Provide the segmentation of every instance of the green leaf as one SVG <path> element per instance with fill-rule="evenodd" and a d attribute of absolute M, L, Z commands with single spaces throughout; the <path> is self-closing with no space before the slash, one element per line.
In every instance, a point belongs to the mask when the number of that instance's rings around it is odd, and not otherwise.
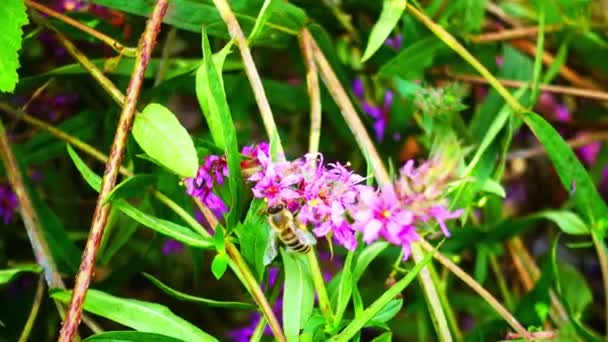
<path fill-rule="evenodd" d="M 378 20 L 372 29 L 370 35 L 369 40 L 362 58 L 363 62 L 370 58 L 382 45 L 397 24 L 405 9 L 407 4 L 407 0 L 383 0 L 383 7 L 380 16 Z"/>
<path fill-rule="evenodd" d="M 237 217 L 240 212 L 240 197 L 243 185 L 240 166 L 240 154 L 238 148 L 236 132 L 224 90 L 221 71 L 224 57 L 228 50 L 221 51 L 218 58 L 214 60 L 205 28 L 202 32 L 203 58 L 203 63 L 199 68 L 196 75 L 196 93 L 206 119 L 215 142 L 218 146 L 224 149 L 227 161 L 230 176 L 228 181 L 231 197 L 227 227 L 230 229 L 236 225 Z"/>
<path fill-rule="evenodd" d="M 110 331 L 88 337 L 82 342 L 180 342 L 185 340 L 183 340 L 172 337 L 155 333 L 150 333 L 134 331 Z"/>
<path fill-rule="evenodd" d="M 162 291 L 167 294 L 179 300 L 191 302 L 204 304 L 212 307 L 216 307 L 236 309 L 240 309 L 255 310 L 257 306 L 247 303 L 239 302 L 223 301 L 219 301 L 200 297 L 187 294 L 174 289 L 163 283 L 159 280 L 151 275 L 147 273 L 141 273 L 146 278 Z"/>
<path fill-rule="evenodd" d="M 228 263 L 228 258 L 226 253 L 222 253 L 218 253 L 214 258 L 211 266 L 211 270 L 216 279 L 220 279 L 223 275 L 227 269 Z"/>
<path fill-rule="evenodd" d="M 589 234 L 589 229 L 580 217 L 576 214 L 572 212 L 563 210 L 551 210 L 547 211 L 544 211 L 531 215 L 533 217 L 540 217 L 545 218 L 554 222 L 564 233 L 572 235 L 585 235 Z"/>
<path fill-rule="evenodd" d="M 279 1 L 275 0 L 265 0 L 261 8 L 256 20 L 253 28 L 250 33 L 248 37 L 248 42 L 255 42 L 256 39 L 260 34 L 264 25 L 266 24 L 275 8 L 279 5 Z"/>
<path fill-rule="evenodd" d="M 132 132 L 135 139 L 141 148 L 152 158 L 157 161 L 163 166 L 180 176 L 185 177 L 194 177 L 197 172 L 199 164 L 198 157 L 192 139 L 186 130 L 171 111 L 160 104 L 152 103 L 146 106 L 142 112 L 137 114 L 134 121 Z"/>
<path fill-rule="evenodd" d="M 353 281 L 352 266 L 352 261 L 354 256 L 354 252 L 348 252 L 344 265 L 341 272 L 340 281 L 337 293 L 334 327 L 338 327 L 341 322 L 346 309 L 351 297 L 353 286 L 356 286 Z"/>
<path fill-rule="evenodd" d="M 31 272 L 38 273 L 42 271 L 42 268 L 37 264 L 25 264 L 21 265 L 16 265 L 9 269 L 0 270 L 0 284 L 5 284 L 11 282 L 16 275 L 23 272 Z"/>
<path fill-rule="evenodd" d="M 167 220 L 161 219 L 147 214 L 133 206 L 124 200 L 121 199 L 114 202 L 114 206 L 126 215 L 137 221 L 143 225 L 161 234 L 172 238 L 189 246 L 206 249 L 215 247 L 212 239 L 198 234 L 186 227 Z"/>
<path fill-rule="evenodd" d="M 157 177 L 155 175 L 137 174 L 138 175 L 131 176 L 124 180 L 113 188 L 112 190 L 104 200 L 104 204 L 117 199 L 125 198 L 129 198 L 141 195 L 149 187 L 153 185 L 157 181 Z"/>
<path fill-rule="evenodd" d="M 161 334 L 187 341 L 217 341 L 213 336 L 209 335 L 190 323 L 176 315 L 165 306 L 158 304 L 132 299 L 118 297 L 93 289 L 89 289 L 86 296 L 83 307 L 86 311 L 103 317 L 139 331 Z M 51 297 L 56 299 L 64 303 L 68 303 L 70 299 L 72 291 L 62 290 L 51 292 Z"/>
<path fill-rule="evenodd" d="M 73 149 L 69 144 L 65 146 L 67 146 L 67 150 L 70 157 L 74 163 L 76 167 L 87 183 L 94 191 L 100 192 L 102 179 L 89 168 L 86 164 L 80 157 Z"/>
<path fill-rule="evenodd" d="M 384 241 L 378 241 L 364 248 L 361 253 L 357 257 L 354 265 L 353 274 L 353 284 L 357 284 L 360 278 L 371 262 L 383 251 L 389 246 L 389 243 Z"/>
<path fill-rule="evenodd" d="M 391 342 L 392 340 L 392 332 L 386 332 L 382 334 L 370 341 L 372 342 Z"/>
<path fill-rule="evenodd" d="M 557 263 L 557 271 L 556 276 L 561 285 L 561 294 L 565 301 L 567 302 L 572 315 L 577 318 L 582 318 L 583 312 L 587 306 L 593 302 L 593 294 L 584 276 L 571 265 L 564 263 Z"/>
<path fill-rule="evenodd" d="M 22 42 L 22 26 L 28 23 L 26 11 L 26 7 L 23 0 L 5 0 L 0 8 L 0 18 L 3 18 L 0 27 L 0 46 L 3 46 L 0 50 L 0 92 L 13 92 L 18 81 L 17 69 L 19 68 L 19 58 L 18 51 L 20 50 Z"/>
<path fill-rule="evenodd" d="M 370 320 L 365 326 L 376 326 L 387 322 L 393 318 L 401 309 L 403 304 L 403 299 L 393 299 L 388 303 L 374 316 Z"/>
<path fill-rule="evenodd" d="M 287 294 L 283 300 L 283 327 L 287 341 L 298 341 L 300 330 L 304 325 L 312 314 L 314 303 L 314 290 L 308 267 L 304 256 L 297 253 L 287 252 L 281 247 L 281 252 L 285 273 L 284 293 Z"/>
<path fill-rule="evenodd" d="M 524 117 L 524 121 L 543 145 L 556 170 L 565 189 L 570 192 L 576 206 L 579 212 L 591 225 L 591 230 L 600 229 L 596 225 L 599 220 L 608 216 L 608 209 L 605 203 L 599 194 L 588 173 L 576 156 L 564 140 L 554 128 L 538 114 L 531 112 L 527 112 Z"/>
<path fill-rule="evenodd" d="M 250 266 L 257 280 L 261 280 L 264 270 L 264 256 L 268 243 L 270 230 L 266 221 L 266 215 L 260 215 L 266 204 L 261 199 L 255 199 L 251 202 L 250 207 L 242 224 L 238 225 L 235 230 L 238 236 L 242 255 Z"/>
<path fill-rule="evenodd" d="M 432 64 L 434 58 L 440 49 L 444 49 L 444 45 L 439 39 L 434 36 L 429 36 L 416 42 L 405 48 L 396 56 L 381 67 L 378 73 L 381 76 L 393 78 L 394 76 L 398 76 L 407 79 L 413 78 L 421 76 L 424 69 Z"/>
<path fill-rule="evenodd" d="M 216 8 L 210 1 L 204 2 L 196 0 L 172 0 L 171 5 L 164 18 L 163 22 L 181 29 L 196 33 L 200 32 L 201 27 L 206 27 L 210 35 L 224 39 L 230 39 L 227 29 Z M 259 45 L 272 46 L 284 46 L 292 39 L 307 22 L 306 14 L 302 9 L 283 1 L 277 1 L 278 3 L 266 21 L 256 41 Z M 246 35 L 254 26 L 260 7 L 261 1 L 239 0 L 231 0 L 230 5 Z M 129 13 L 147 17 L 152 12 L 154 4 L 147 0 L 133 0 L 129 1 L 117 0 L 94 0 L 95 3 Z"/>

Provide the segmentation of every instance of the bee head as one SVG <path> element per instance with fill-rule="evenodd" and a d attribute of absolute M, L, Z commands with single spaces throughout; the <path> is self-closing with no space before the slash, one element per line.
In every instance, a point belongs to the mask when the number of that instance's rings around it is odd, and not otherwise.
<path fill-rule="evenodd" d="M 278 213 L 284 210 L 285 209 L 285 205 L 283 203 L 279 203 L 279 204 L 267 208 L 267 213 L 273 215 Z"/>

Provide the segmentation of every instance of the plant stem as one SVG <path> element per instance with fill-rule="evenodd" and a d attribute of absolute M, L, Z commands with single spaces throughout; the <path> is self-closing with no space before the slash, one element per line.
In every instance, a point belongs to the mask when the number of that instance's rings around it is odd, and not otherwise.
<path fill-rule="evenodd" d="M 337 335 L 328 340 L 334 342 L 350 341 L 355 334 L 361 330 L 365 324 L 379 312 L 383 308 L 406 288 L 432 258 L 434 251 L 432 251 L 424 257 L 408 274 L 398 281 L 377 299 L 372 304 L 356 317 Z"/>
<path fill-rule="evenodd" d="M 381 185 L 385 185 L 390 184 L 390 178 L 376 149 L 366 129 L 362 123 L 344 88 L 340 82 L 320 48 L 312 38 L 311 43 L 315 60 L 319 69 L 320 74 L 328 90 L 341 111 L 342 114 L 354 137 L 363 153 L 368 155 L 372 165 L 374 165 L 373 171 L 377 182 Z M 305 30 L 309 35 L 309 30 Z"/>
<path fill-rule="evenodd" d="M 323 277 L 316 254 L 316 250 L 312 249 L 307 255 L 307 259 L 311 270 L 311 274 L 314 286 L 317 293 L 319 304 L 319 308 L 325 319 L 328 324 L 332 323 L 334 319 L 334 315 L 333 313 Z"/>
<path fill-rule="evenodd" d="M 429 310 L 430 316 L 438 337 L 440 341 L 444 341 L 448 342 L 453 340 L 447 323 L 447 319 L 442 307 L 434 282 L 430 274 L 428 267 L 424 267 L 420 272 L 418 278 L 420 281 L 426 300 L 429 305 Z M 424 254 L 417 242 L 411 245 L 412 250 L 412 254 L 415 264 L 420 264 L 424 257 Z"/>
<path fill-rule="evenodd" d="M 240 26 L 235 16 L 226 0 L 213 0 L 214 3 L 228 29 L 229 34 L 238 47 L 244 64 L 246 74 L 250 83 L 268 136 L 271 140 L 276 138 L 276 146 L 278 154 L 284 158 L 284 154 L 274 119 L 269 102 L 265 94 L 261 79 L 257 70 L 246 39 Z"/>
<path fill-rule="evenodd" d="M 439 275 L 432 263 L 427 266 L 429 270 L 434 283 L 439 285 L 440 291 L 438 291 L 438 296 L 441 304 L 444 309 L 447 321 L 456 341 L 462 341 L 463 339 L 462 332 L 460 328 L 453 309 L 447 296 L 446 291 L 446 287 L 444 284 L 448 281 L 445 281 L 442 285 L 440 281 Z"/>
<path fill-rule="evenodd" d="M 503 30 L 495 32 L 486 33 L 475 36 L 470 37 L 468 40 L 473 43 L 478 43 L 478 44 L 509 40 L 523 38 L 537 34 L 540 29 L 539 26 L 532 26 L 530 27 L 523 27 L 507 30 Z M 556 24 L 552 25 L 546 25 L 544 32 L 553 32 L 562 30 L 564 27 L 563 25 Z"/>
<path fill-rule="evenodd" d="M 500 289 L 506 306 L 510 309 L 514 309 L 514 303 L 510 292 L 509 291 L 508 286 L 502 273 L 498 262 L 496 256 L 493 252 L 489 252 L 489 257 L 490 265 L 493 271 Z"/>
<path fill-rule="evenodd" d="M 593 230 L 592 236 L 595 248 L 597 252 L 602 275 L 604 292 L 605 294 L 608 293 L 608 257 L 604 240 L 599 233 L 595 233 L 599 230 Z M 608 298 L 605 298 L 605 318 L 606 338 L 608 338 Z"/>
<path fill-rule="evenodd" d="M 264 316 L 272 330 L 275 338 L 278 341 L 286 341 L 286 340 L 281 327 L 277 319 L 272 310 L 272 308 L 266 299 L 263 292 L 260 287 L 237 248 L 233 244 L 228 242 L 226 245 L 226 250 L 241 272 L 246 282 L 249 286 L 248 289 L 255 300 L 260 307 Z"/>
<path fill-rule="evenodd" d="M 45 283 L 43 279 L 44 278 L 40 278 L 38 282 L 37 288 L 33 302 L 32 307 L 28 316 L 26 323 L 18 340 L 18 342 L 27 342 L 37 316 L 41 302 L 44 297 L 44 293 Z"/>
<path fill-rule="evenodd" d="M 547 84 L 540 84 L 539 89 L 543 91 L 559 94 L 568 95 L 585 98 L 602 101 L 608 101 L 608 92 L 590 89 L 566 86 Z M 488 82 L 486 79 L 482 77 L 464 74 L 457 74 L 447 70 L 446 75 L 454 79 L 467 82 L 487 84 Z M 519 88 L 528 86 L 527 82 L 508 79 L 498 79 L 499 83 L 506 87 Z"/>
<path fill-rule="evenodd" d="M 506 88 L 502 86 L 494 76 L 472 55 L 448 32 L 439 25 L 433 22 L 430 18 L 410 4 L 408 2 L 407 6 L 407 10 L 415 17 L 419 20 L 447 45 L 457 53 L 485 78 L 488 82 L 504 99 L 514 111 L 517 115 L 518 114 L 526 110 L 511 94 Z"/>
<path fill-rule="evenodd" d="M 106 164 L 105 170 L 89 235 L 83 254 L 79 271 L 77 275 L 67 314 L 62 327 L 59 340 L 63 342 L 71 341 L 77 330 L 81 319 L 83 303 L 90 283 L 97 252 L 100 244 L 111 207 L 111 203 L 104 204 L 106 198 L 116 184 L 116 180 L 122 160 L 128 137 L 135 114 L 137 102 L 143 82 L 146 68 L 159 31 L 161 23 L 168 6 L 168 0 L 158 0 L 140 41 L 134 67 L 122 111 L 120 116 L 109 159 Z"/>
<path fill-rule="evenodd" d="M 493 307 L 498 314 L 505 319 L 508 324 L 523 338 L 527 340 L 531 340 L 531 335 L 503 305 L 494 298 L 491 294 L 464 271 L 450 260 L 440 253 L 434 253 L 434 258 L 436 259 L 470 287 L 489 303 L 489 305 Z M 420 245 L 429 252 L 434 250 L 434 247 L 424 240 L 421 240 Z"/>
<path fill-rule="evenodd" d="M 135 57 L 136 55 L 137 49 L 125 46 L 116 40 L 82 23 L 52 9 L 31 0 L 25 0 L 25 2 L 28 6 L 57 19 L 96 38 L 112 48 L 120 54 L 129 57 Z"/>
<path fill-rule="evenodd" d="M 102 71 L 95 66 L 72 42 L 54 27 L 43 17 L 34 13 L 32 19 L 53 32 L 61 45 L 65 48 L 67 52 L 77 60 L 91 75 L 108 94 L 112 97 L 114 101 L 120 104 L 125 103 L 125 97 L 118 88 L 115 87 L 111 80 L 104 75 Z"/>
<path fill-rule="evenodd" d="M 310 100 L 310 125 L 309 144 L 308 153 L 315 153 L 319 151 L 320 132 L 322 119 L 321 100 L 317 67 L 315 63 L 312 48 L 312 38 L 310 34 L 307 30 L 303 29 L 300 33 L 299 38 L 300 48 L 302 52 L 303 61 L 306 68 L 306 72 L 307 88 Z"/>

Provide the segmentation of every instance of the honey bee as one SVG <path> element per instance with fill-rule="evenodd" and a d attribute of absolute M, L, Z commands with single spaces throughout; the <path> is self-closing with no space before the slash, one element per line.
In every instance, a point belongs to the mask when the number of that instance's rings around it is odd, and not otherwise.
<path fill-rule="evenodd" d="M 270 234 L 267 248 L 264 255 L 264 265 L 269 265 L 277 255 L 277 239 L 281 241 L 284 246 L 289 250 L 301 254 L 305 254 L 309 252 L 312 246 L 316 244 L 316 240 L 312 234 L 300 228 L 297 221 L 292 212 L 282 203 L 267 208 L 266 212 L 269 224 L 272 228 Z"/>

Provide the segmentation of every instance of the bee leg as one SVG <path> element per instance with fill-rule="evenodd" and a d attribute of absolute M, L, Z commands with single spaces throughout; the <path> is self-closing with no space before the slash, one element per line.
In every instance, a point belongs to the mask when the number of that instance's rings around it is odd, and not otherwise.
<path fill-rule="evenodd" d="M 274 229 L 271 229 L 269 234 L 268 239 L 267 247 L 266 247 L 263 259 L 264 266 L 268 265 L 275 259 L 278 254 L 277 248 L 276 233 Z"/>

